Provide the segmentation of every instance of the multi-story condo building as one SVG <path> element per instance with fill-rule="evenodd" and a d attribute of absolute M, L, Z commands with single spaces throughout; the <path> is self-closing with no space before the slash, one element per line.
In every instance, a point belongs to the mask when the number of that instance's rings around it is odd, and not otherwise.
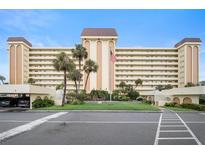
<path fill-rule="evenodd" d="M 85 28 L 81 34 L 81 40 L 83 45 L 87 50 L 89 59 L 95 60 L 99 67 L 97 73 L 92 73 L 88 80 L 88 84 L 86 88 L 89 91 L 93 89 L 111 90 L 116 89 L 120 82 L 124 81 L 128 84 L 134 84 L 135 80 L 139 79 L 143 80 L 143 84 L 137 88 L 141 93 L 154 90 L 157 85 L 165 85 L 170 84 L 176 87 L 182 87 L 190 82 L 197 84 L 199 79 L 199 55 L 201 40 L 198 38 L 186 38 L 177 43 L 173 48 L 143 48 L 121 47 L 116 47 L 118 36 L 116 30 L 112 28 Z M 10 62 L 10 84 L 25 84 L 30 77 L 36 80 L 35 85 L 52 88 L 55 88 L 57 84 L 63 83 L 63 72 L 57 72 L 54 68 L 52 62 L 56 55 L 62 52 L 67 53 L 72 59 L 71 50 L 75 47 L 33 47 L 31 43 L 22 37 L 8 37 L 8 43 Z M 74 89 L 74 81 L 67 81 L 68 89 Z M 84 74 L 81 87 L 82 89 L 85 82 L 86 75 Z M 112 54 L 115 55 L 116 59 L 114 63 L 111 59 Z"/>

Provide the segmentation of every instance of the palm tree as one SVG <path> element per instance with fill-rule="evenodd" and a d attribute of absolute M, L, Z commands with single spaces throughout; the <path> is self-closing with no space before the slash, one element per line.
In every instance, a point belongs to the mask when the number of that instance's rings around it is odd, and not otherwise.
<path fill-rule="evenodd" d="M 136 81 L 135 79 L 135 84 L 137 88 L 140 84 L 141 86 L 143 82 L 141 79 L 137 79 Z"/>
<path fill-rule="evenodd" d="M 184 86 L 187 87 L 192 87 L 197 86 L 193 83 L 191 82 L 189 82 Z"/>
<path fill-rule="evenodd" d="M 35 83 L 35 80 L 33 78 L 29 78 L 27 82 L 27 83 L 31 84 L 31 85 Z"/>
<path fill-rule="evenodd" d="M 170 84 L 168 84 L 164 86 L 164 89 L 172 89 L 174 87 Z"/>
<path fill-rule="evenodd" d="M 121 93 L 125 94 L 127 85 L 126 84 L 124 81 L 121 81 L 119 85 L 119 86 L 121 89 Z"/>
<path fill-rule="evenodd" d="M 126 83 L 123 81 L 121 81 L 119 85 L 120 88 L 124 89 L 126 87 Z"/>
<path fill-rule="evenodd" d="M 64 88 L 64 83 L 63 83 L 56 85 L 56 90 L 59 90 Z"/>
<path fill-rule="evenodd" d="M 4 82 L 6 79 L 4 76 L 0 75 L 0 80 L 2 83 L 3 85 L 4 83 Z"/>
<path fill-rule="evenodd" d="M 155 89 L 160 91 L 163 90 L 164 90 L 164 86 L 162 85 L 157 85 L 155 88 Z"/>
<path fill-rule="evenodd" d="M 68 76 L 68 78 L 74 81 L 75 82 L 76 94 L 77 96 L 78 91 L 77 87 L 77 83 L 80 79 L 81 81 L 82 75 L 79 70 L 74 69 Z"/>
<path fill-rule="evenodd" d="M 64 75 L 64 89 L 62 102 L 62 106 L 64 106 L 65 102 L 66 88 L 68 87 L 66 86 L 67 80 L 67 72 L 71 73 L 70 72 L 75 68 L 75 65 L 71 59 L 69 59 L 68 55 L 64 52 L 62 52 L 55 57 L 57 58 L 53 60 L 53 64 L 54 68 L 58 71 L 63 71 Z"/>
<path fill-rule="evenodd" d="M 87 75 L 85 83 L 84 90 L 86 90 L 88 79 L 91 72 L 95 72 L 93 73 L 97 72 L 98 68 L 98 65 L 92 60 L 90 59 L 86 61 L 83 70 L 84 68 L 84 70 Z"/>
<path fill-rule="evenodd" d="M 82 60 L 87 58 L 88 54 L 86 50 L 87 49 L 83 47 L 82 44 L 76 44 L 75 47 L 75 49 L 72 49 L 73 58 L 76 58 L 78 60 L 79 66 L 79 70 L 81 73 L 81 64 Z M 79 80 L 78 83 L 78 88 L 77 93 L 79 91 L 80 87 L 80 81 L 82 80 Z"/>

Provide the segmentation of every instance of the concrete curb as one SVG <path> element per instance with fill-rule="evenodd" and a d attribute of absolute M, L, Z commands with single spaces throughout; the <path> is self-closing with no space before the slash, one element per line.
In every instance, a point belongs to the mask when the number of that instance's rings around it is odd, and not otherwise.
<path fill-rule="evenodd" d="M 127 113 L 162 113 L 162 111 L 146 111 L 130 110 L 29 110 L 24 112 L 31 112 L 29 113 L 36 112 L 60 112 L 64 111 L 71 112 L 95 112 L 110 113 L 108 112 L 113 113 L 124 113 L 122 112 Z"/>
<path fill-rule="evenodd" d="M 6 108 L 4 109 L 0 109 L 0 112 L 23 112 L 28 110 L 29 109 L 21 108 Z"/>

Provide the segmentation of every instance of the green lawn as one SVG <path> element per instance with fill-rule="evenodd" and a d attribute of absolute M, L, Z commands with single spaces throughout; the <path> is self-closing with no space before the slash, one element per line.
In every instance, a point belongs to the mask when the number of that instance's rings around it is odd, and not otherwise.
<path fill-rule="evenodd" d="M 80 105 L 73 105 L 67 104 L 62 107 L 63 106 L 55 106 L 42 108 L 38 108 L 38 109 L 43 110 L 133 110 L 150 111 L 160 111 L 159 108 L 148 104 L 140 103 L 141 104 L 137 103 L 121 102 L 119 103 L 105 103 L 101 104 L 91 103 L 87 103 Z"/>
<path fill-rule="evenodd" d="M 180 111 L 194 111 L 196 110 L 190 109 L 179 107 L 167 107 L 163 106 L 163 108 L 170 109 L 168 110 L 177 111 L 175 112 Z"/>

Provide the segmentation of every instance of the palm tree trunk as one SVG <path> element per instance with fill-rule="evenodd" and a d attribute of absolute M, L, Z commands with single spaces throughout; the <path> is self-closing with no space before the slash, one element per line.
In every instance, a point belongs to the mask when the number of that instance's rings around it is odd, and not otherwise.
<path fill-rule="evenodd" d="M 86 90 L 88 79 L 90 73 L 88 73 L 86 78 L 85 87 L 84 85 L 84 90 Z"/>
<path fill-rule="evenodd" d="M 75 79 L 74 83 L 75 81 L 76 92 L 76 96 L 78 92 L 78 91 L 77 87 L 78 89 L 77 85 L 77 81 Z"/>
<path fill-rule="evenodd" d="M 81 60 L 79 58 L 79 71 L 81 74 Z M 80 90 L 80 79 L 78 82 L 78 94 Z"/>
<path fill-rule="evenodd" d="M 62 106 L 64 106 L 65 102 L 66 90 L 66 70 L 64 70 L 64 90 L 62 102 Z"/>

